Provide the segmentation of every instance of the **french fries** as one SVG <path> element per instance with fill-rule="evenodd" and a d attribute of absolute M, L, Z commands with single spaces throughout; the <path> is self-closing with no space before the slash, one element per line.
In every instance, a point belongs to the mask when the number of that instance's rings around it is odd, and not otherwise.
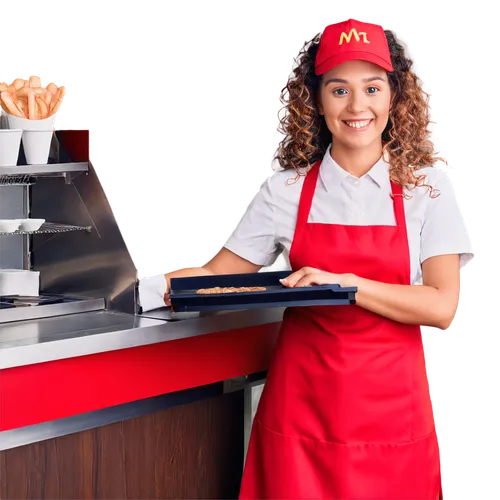
<path fill-rule="evenodd" d="M 8 112 L 8 113 L 21 118 L 26 117 L 17 105 L 17 103 L 13 100 L 12 95 L 8 92 L 2 92 L 1 95 L 2 104 L 2 108 Z M 5 109 L 4 107 L 5 104 Z"/>
<path fill-rule="evenodd" d="M 42 87 L 40 78 L 36 76 L 31 76 L 29 80 L 15 79 L 11 85 L 0 81 L 0 104 L 2 109 L 7 113 L 20 118 L 24 118 L 36 120 L 48 118 L 56 113 L 59 109 L 65 96 L 66 90 L 64 86 L 58 88 L 54 83 L 50 83 L 46 88 Z"/>

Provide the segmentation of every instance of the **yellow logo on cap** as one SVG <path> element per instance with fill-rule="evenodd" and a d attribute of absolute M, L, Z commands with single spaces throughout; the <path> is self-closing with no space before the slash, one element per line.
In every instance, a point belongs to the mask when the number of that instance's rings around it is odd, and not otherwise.
<path fill-rule="evenodd" d="M 342 45 L 344 40 L 348 43 L 350 43 L 353 33 L 357 42 L 361 41 L 360 40 L 360 35 L 363 36 L 363 42 L 366 43 L 371 43 L 367 40 L 366 36 L 366 32 L 359 32 L 359 35 L 355 28 L 351 29 L 348 35 L 344 32 L 343 31 L 340 37 L 339 45 Z"/>

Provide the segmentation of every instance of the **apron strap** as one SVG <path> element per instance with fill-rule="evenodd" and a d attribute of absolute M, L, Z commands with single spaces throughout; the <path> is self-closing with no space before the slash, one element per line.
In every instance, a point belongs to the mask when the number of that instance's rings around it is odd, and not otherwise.
<path fill-rule="evenodd" d="M 394 209 L 395 218 L 397 226 L 401 228 L 406 228 L 405 214 L 404 207 L 403 191 L 401 186 L 391 181 L 391 189 L 393 197 Z"/>
<path fill-rule="evenodd" d="M 306 174 L 301 192 L 298 210 L 297 223 L 296 221 L 295 235 L 306 226 L 311 208 L 321 164 L 321 160 L 318 160 Z"/>

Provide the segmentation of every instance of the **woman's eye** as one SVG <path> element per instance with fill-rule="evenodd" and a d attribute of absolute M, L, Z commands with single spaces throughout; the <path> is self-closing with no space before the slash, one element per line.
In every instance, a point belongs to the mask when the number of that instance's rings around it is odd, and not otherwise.
<path fill-rule="evenodd" d="M 373 94 L 378 92 L 379 90 L 378 88 L 374 87 L 369 87 L 368 89 L 368 93 L 369 93 Z"/>
<path fill-rule="evenodd" d="M 345 95 L 347 92 L 347 90 L 343 88 L 338 88 L 333 91 L 334 94 L 339 95 Z"/>

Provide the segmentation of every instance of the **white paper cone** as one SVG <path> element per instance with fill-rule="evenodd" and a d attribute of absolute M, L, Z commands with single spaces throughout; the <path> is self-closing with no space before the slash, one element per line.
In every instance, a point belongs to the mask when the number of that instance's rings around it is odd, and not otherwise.
<path fill-rule="evenodd" d="M 23 146 L 27 164 L 47 164 L 48 160 L 53 132 L 52 130 L 24 130 L 22 136 Z"/>

